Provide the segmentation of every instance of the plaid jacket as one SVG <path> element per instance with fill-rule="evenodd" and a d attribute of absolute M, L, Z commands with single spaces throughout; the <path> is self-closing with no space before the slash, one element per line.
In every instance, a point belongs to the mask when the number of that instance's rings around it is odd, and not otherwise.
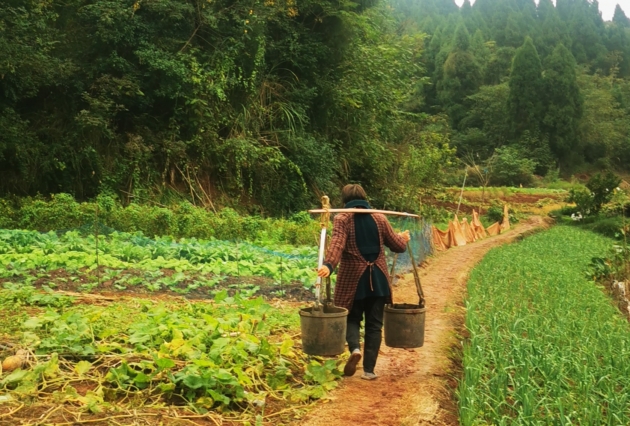
<path fill-rule="evenodd" d="M 333 226 L 333 234 L 324 263 L 334 270 L 340 262 L 334 295 L 334 302 L 336 306 L 351 310 L 359 281 L 369 264 L 362 256 L 356 242 L 356 237 L 353 217 L 353 213 L 342 213 L 335 216 Z M 392 303 L 391 297 L 392 291 L 384 250 L 382 249 L 383 243 L 395 253 L 401 253 L 405 251 L 406 245 L 403 239 L 396 234 L 383 214 L 372 214 L 379 231 L 381 250 L 375 264 L 384 274 L 388 280 L 390 288 L 390 295 L 386 303 Z"/>

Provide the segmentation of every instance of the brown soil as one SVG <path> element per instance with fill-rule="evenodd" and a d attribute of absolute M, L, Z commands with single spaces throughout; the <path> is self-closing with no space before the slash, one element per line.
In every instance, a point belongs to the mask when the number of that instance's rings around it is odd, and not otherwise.
<path fill-rule="evenodd" d="M 465 313 L 463 306 L 467 277 L 470 271 L 491 248 L 519 239 L 546 226 L 543 219 L 535 216 L 521 223 L 508 232 L 461 247 L 453 248 L 434 257 L 420 272 L 423 290 L 427 299 L 427 311 L 424 347 L 412 350 L 394 349 L 382 346 L 376 369 L 379 379 L 372 382 L 361 380 L 362 370 L 358 370 L 355 376 L 344 379 L 342 384 L 332 395 L 332 401 L 315 410 L 295 424 L 310 426 L 348 425 L 400 426 L 423 425 L 458 425 L 457 407 L 453 397 L 458 360 L 453 355 L 460 346 L 459 340 Z M 408 273 L 395 289 L 395 302 L 417 303 L 418 298 L 412 275 Z"/>
<path fill-rule="evenodd" d="M 516 194 L 506 199 L 509 201 L 520 204 L 532 204 L 542 200 L 561 200 L 567 197 L 561 194 Z"/>
<path fill-rule="evenodd" d="M 455 212 L 458 207 L 458 203 L 454 202 L 442 201 L 433 200 L 429 203 L 433 206 L 445 209 L 449 211 Z M 462 214 L 472 215 L 473 210 L 479 211 L 482 210 L 482 206 L 476 205 L 467 204 L 464 199 L 459 206 L 459 211 Z"/>
<path fill-rule="evenodd" d="M 129 285 L 125 288 L 115 288 L 113 279 L 99 281 L 98 272 L 103 276 L 107 273 L 106 268 L 102 267 L 98 270 L 89 271 L 85 267 L 77 273 L 72 273 L 64 269 L 59 269 L 51 271 L 44 277 L 36 279 L 32 284 L 39 289 L 46 285 L 57 291 L 77 293 L 87 292 L 85 285 L 89 285 L 89 293 L 111 296 L 152 297 L 158 298 L 164 295 L 179 296 L 194 300 L 213 299 L 216 292 L 226 290 L 229 296 L 233 296 L 237 291 L 248 290 L 256 288 L 254 295 L 270 300 L 278 298 L 291 301 L 315 301 L 313 290 L 304 287 L 301 282 L 294 282 L 278 284 L 271 278 L 252 276 L 254 277 L 227 277 L 217 283 L 212 287 L 199 287 L 195 289 L 188 289 L 189 285 L 196 279 L 212 279 L 213 275 L 191 275 L 177 285 L 170 288 L 163 286 L 158 290 L 152 291 L 142 285 Z M 141 270 L 127 269 L 116 271 L 116 276 L 145 277 L 145 272 Z M 162 276 L 169 277 L 176 272 L 171 269 L 162 269 Z M 0 279 L 0 289 L 3 283 L 12 282 L 21 282 L 11 278 Z M 32 275 L 36 275 L 38 271 L 32 271 Z M 149 281 L 146 277 L 142 279 Z"/>

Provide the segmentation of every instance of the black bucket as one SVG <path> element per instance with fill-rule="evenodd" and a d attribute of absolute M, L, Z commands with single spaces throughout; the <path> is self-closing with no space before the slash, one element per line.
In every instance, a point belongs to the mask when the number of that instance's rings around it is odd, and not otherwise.
<path fill-rule="evenodd" d="M 316 310 L 312 307 L 306 308 L 302 308 L 300 312 L 302 343 L 303 352 L 310 355 L 325 356 L 333 356 L 338 355 L 344 352 L 346 333 L 348 309 L 331 306 L 322 307 L 321 305 L 320 310 Z"/>
<path fill-rule="evenodd" d="M 407 304 L 395 304 L 391 305 L 386 305 L 384 311 L 384 326 L 385 342 L 386 346 L 396 348 L 415 348 L 422 347 L 424 342 L 425 320 L 426 308 L 419 305 Z"/>

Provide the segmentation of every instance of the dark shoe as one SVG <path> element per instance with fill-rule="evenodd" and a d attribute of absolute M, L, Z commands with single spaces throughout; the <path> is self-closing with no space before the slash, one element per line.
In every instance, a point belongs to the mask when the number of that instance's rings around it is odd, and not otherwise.
<path fill-rule="evenodd" d="M 354 351 L 351 355 L 344 368 L 344 376 L 352 376 L 355 374 L 357 367 L 358 362 L 361 360 L 361 353 L 358 351 Z"/>

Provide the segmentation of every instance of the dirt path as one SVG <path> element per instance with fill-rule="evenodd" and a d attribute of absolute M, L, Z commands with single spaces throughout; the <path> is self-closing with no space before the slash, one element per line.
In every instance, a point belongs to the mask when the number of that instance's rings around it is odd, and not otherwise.
<path fill-rule="evenodd" d="M 342 385 L 332 394 L 332 401 L 316 409 L 297 423 L 308 426 L 366 426 L 458 425 L 457 410 L 448 385 L 453 367 L 450 355 L 452 346 L 457 345 L 456 329 L 462 322 L 465 313 L 462 304 L 465 293 L 465 285 L 469 272 L 491 248 L 510 242 L 546 225 L 542 218 L 534 216 L 503 234 L 460 247 L 453 248 L 432 258 L 429 264 L 420 271 L 422 286 L 427 299 L 427 310 L 424 347 L 413 350 L 393 349 L 382 346 L 375 372 L 381 376 L 378 380 L 370 382 L 359 379 L 363 371 L 359 369 L 354 377 L 344 379 Z M 408 274 L 395 288 L 395 302 L 417 303 L 417 294 L 412 276 Z"/>

